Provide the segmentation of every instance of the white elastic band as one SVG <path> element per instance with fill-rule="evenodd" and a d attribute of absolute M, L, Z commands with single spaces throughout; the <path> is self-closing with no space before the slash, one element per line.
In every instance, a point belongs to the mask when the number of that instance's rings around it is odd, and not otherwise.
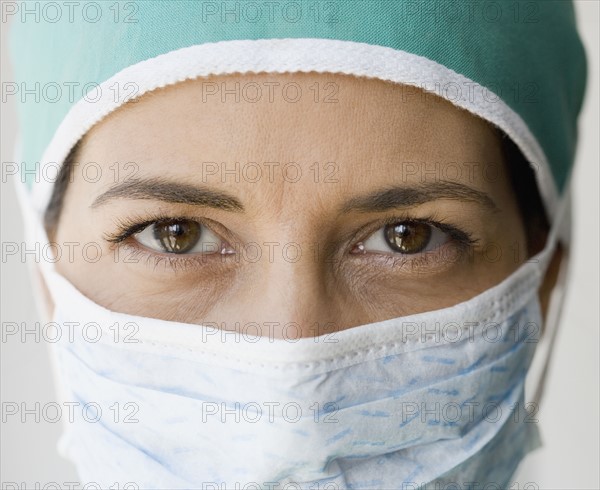
<path fill-rule="evenodd" d="M 539 339 L 535 354 L 526 379 L 525 396 L 527 402 L 532 402 L 538 405 L 542 398 L 548 371 L 562 314 L 566 289 L 570 268 L 570 260 L 568 248 L 563 250 L 563 255 L 559 269 L 556 283 L 550 295 L 543 332 Z M 568 244 L 568 235 L 565 231 L 565 227 L 568 223 L 571 209 L 571 189 L 569 176 L 565 188 L 565 192 L 559 203 L 555 220 L 552 226 L 552 230 L 558 238 L 562 238 L 561 243 Z"/>
<path fill-rule="evenodd" d="M 382 46 L 356 42 L 314 38 L 285 38 L 281 39 L 235 40 L 196 45 L 172 51 L 127 67 L 99 85 L 100 99 L 91 101 L 82 98 L 69 111 L 56 131 L 41 160 L 40 165 L 61 165 L 73 146 L 94 125 L 128 100 L 114 100 L 114 94 L 110 87 L 134 83 L 137 87 L 136 97 L 155 89 L 204 76 L 238 73 L 277 73 L 300 72 L 338 73 L 378 79 L 420 88 L 433 93 L 497 126 L 512 139 L 533 167 L 546 210 L 551 219 L 555 215 L 558 193 L 545 153 L 523 119 L 493 91 L 433 60 L 404 51 Z M 34 206 L 39 213 L 49 204 L 53 183 L 42 180 L 33 189 Z M 469 96 L 458 96 L 447 87 L 468 88 Z M 447 89 L 431 89 L 431 83 Z"/>

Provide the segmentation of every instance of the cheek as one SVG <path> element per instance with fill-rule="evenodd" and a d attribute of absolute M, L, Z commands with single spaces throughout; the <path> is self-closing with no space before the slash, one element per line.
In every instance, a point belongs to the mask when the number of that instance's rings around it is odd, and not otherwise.
<path fill-rule="evenodd" d="M 58 270 L 78 289 L 91 300 L 104 307 L 122 313 L 190 323 L 197 323 L 213 310 L 226 302 L 228 295 L 235 289 L 236 277 L 232 268 L 228 268 L 216 270 L 215 266 L 208 266 L 204 269 L 196 268 L 193 272 L 182 270 L 163 261 L 158 261 L 141 256 L 130 250 L 113 248 L 107 244 L 98 245 L 99 241 L 91 241 L 81 247 L 73 246 L 73 260 L 62 256 L 57 265 Z"/>
<path fill-rule="evenodd" d="M 115 262 L 114 255 L 105 255 L 99 261 L 83 260 L 81 254 L 76 254 L 77 261 L 60 261 L 61 272 L 84 294 L 97 303 L 111 310 L 128 314 L 196 324 L 210 321 L 235 326 L 236 322 L 277 321 L 284 323 L 297 320 L 297 312 L 309 312 L 301 316 L 309 332 L 311 324 L 331 322 L 341 329 L 447 307 L 469 299 L 498 282 L 504 276 L 499 267 L 492 267 L 485 261 L 463 264 L 452 271 L 442 275 L 409 277 L 397 273 L 377 271 L 367 267 L 343 267 L 336 280 L 316 279 L 327 284 L 326 293 L 321 296 L 302 294 L 300 289 L 318 291 L 321 284 L 304 284 L 296 290 L 295 297 L 281 300 L 290 304 L 276 305 L 279 311 L 274 311 L 272 298 L 267 298 L 263 288 L 255 286 L 260 282 L 249 269 L 217 273 L 198 270 L 194 273 L 153 272 L 146 265 L 142 271 L 137 263 L 127 264 L 125 256 L 121 255 L 122 262 Z M 280 291 L 289 290 L 289 284 L 284 283 L 273 285 Z"/>
<path fill-rule="evenodd" d="M 433 259 L 428 260 L 426 266 L 421 266 L 418 259 L 395 270 L 388 266 L 373 267 L 365 262 L 361 264 L 360 260 L 348 261 L 342 268 L 343 283 L 351 300 L 369 312 L 372 321 L 376 321 L 446 308 L 468 300 L 498 284 L 516 270 L 525 260 L 524 249 L 518 240 L 519 236 L 508 233 L 499 239 L 486 241 L 485 245 L 463 253 L 453 252 L 441 253 Z"/>
<path fill-rule="evenodd" d="M 356 271 L 352 273 L 352 288 L 348 295 L 352 297 L 352 304 L 360 305 L 361 309 L 368 312 L 370 322 L 378 321 L 430 311 L 451 306 L 475 296 L 481 289 L 471 281 L 474 267 L 463 266 L 453 271 L 433 277 L 422 276 L 408 277 L 404 274 L 390 272 Z"/>
<path fill-rule="evenodd" d="M 141 316 L 147 316 L 159 319 L 189 323 L 203 323 L 209 316 L 214 318 L 214 310 L 220 310 L 230 302 L 227 296 L 227 289 L 222 281 L 212 281 L 208 283 L 197 281 L 189 284 L 185 282 L 166 285 L 155 281 L 149 281 L 138 278 L 130 278 L 120 287 L 118 292 L 112 292 L 106 289 L 96 291 L 96 300 L 104 306 L 115 311 Z M 110 282 L 111 277 L 103 278 Z"/>

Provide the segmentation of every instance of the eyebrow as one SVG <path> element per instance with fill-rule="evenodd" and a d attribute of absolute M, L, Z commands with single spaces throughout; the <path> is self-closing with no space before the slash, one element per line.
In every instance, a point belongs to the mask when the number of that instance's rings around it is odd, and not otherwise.
<path fill-rule="evenodd" d="M 400 207 L 407 207 L 441 199 L 446 199 L 475 202 L 488 208 L 493 212 L 499 212 L 499 208 L 491 198 L 485 193 L 462 184 L 454 182 L 441 181 L 433 183 L 407 187 L 390 187 L 374 191 L 366 195 L 353 198 L 346 202 L 341 208 L 340 213 L 347 213 L 351 211 L 366 212 L 378 212 Z"/>
<path fill-rule="evenodd" d="M 211 207 L 217 209 L 240 212 L 244 211 L 244 205 L 235 197 L 226 193 L 205 187 L 173 182 L 160 178 L 150 178 L 148 179 L 132 179 L 114 186 L 96 198 L 90 207 L 95 208 L 116 199 L 158 200 L 172 203 Z M 340 209 L 340 213 L 347 213 L 351 211 L 366 212 L 379 212 L 400 207 L 412 206 L 441 199 L 447 199 L 476 202 L 488 208 L 495 213 L 500 210 L 488 195 L 480 191 L 456 182 L 436 182 L 431 184 L 407 187 L 399 186 L 385 188 L 374 191 L 366 195 L 353 198 L 345 202 Z"/>
<path fill-rule="evenodd" d="M 116 199 L 158 200 L 171 203 L 210 207 L 227 211 L 235 211 L 240 212 L 244 211 L 244 205 L 235 197 L 223 192 L 214 190 L 203 186 L 197 186 L 169 181 L 162 178 L 149 178 L 147 179 L 131 179 L 113 186 L 94 200 L 90 207 L 95 208 Z"/>

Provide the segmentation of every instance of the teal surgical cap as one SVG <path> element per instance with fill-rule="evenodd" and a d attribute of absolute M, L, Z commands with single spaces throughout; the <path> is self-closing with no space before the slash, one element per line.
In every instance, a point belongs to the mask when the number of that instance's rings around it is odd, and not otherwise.
<path fill-rule="evenodd" d="M 3 99 L 13 98 L 18 104 L 20 128 L 17 156 L 38 211 L 43 212 L 52 194 L 52 179 L 72 147 L 96 123 L 128 100 L 157 88 L 200 76 L 249 72 L 307 72 L 338 73 L 376 78 L 430 91 L 494 124 L 513 140 L 536 171 L 537 181 L 550 219 L 562 194 L 573 164 L 577 138 L 577 118 L 583 102 L 587 71 L 585 53 L 578 34 L 572 2 L 563 0 L 518 1 L 384 0 L 320 0 L 190 1 L 2 2 L 3 22 L 9 21 L 14 81 L 3 85 Z"/>

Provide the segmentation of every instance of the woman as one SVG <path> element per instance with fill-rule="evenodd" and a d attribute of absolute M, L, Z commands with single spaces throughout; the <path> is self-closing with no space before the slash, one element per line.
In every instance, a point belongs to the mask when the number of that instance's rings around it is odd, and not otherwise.
<path fill-rule="evenodd" d="M 204 2 L 147 2 L 103 9 L 92 21 L 88 10 L 51 22 L 21 22 L 14 28 L 13 47 L 17 78 L 45 81 L 42 102 L 23 99 L 22 161 L 39 161 L 38 174 L 21 198 L 33 241 L 53 244 L 53 260 L 40 264 L 41 284 L 47 288 L 48 310 L 58 328 L 73 327 L 75 334 L 55 344 L 56 361 L 65 399 L 95 406 L 99 420 L 80 417 L 70 423 L 62 444 L 85 482 L 146 488 L 430 488 L 507 488 L 520 459 L 539 443 L 532 416 L 539 393 L 524 393 L 524 383 L 540 338 L 551 339 L 561 299 L 551 294 L 567 259 L 568 183 L 585 80 L 585 60 L 569 3 L 494 4 L 496 10 L 388 1 L 298 4 L 263 11 L 257 5 Z M 64 89 L 86 87 L 79 97 L 65 97 Z M 538 352 L 534 369 L 543 371 L 544 351 Z M 36 54 L 19 55 L 33 45 Z"/>

